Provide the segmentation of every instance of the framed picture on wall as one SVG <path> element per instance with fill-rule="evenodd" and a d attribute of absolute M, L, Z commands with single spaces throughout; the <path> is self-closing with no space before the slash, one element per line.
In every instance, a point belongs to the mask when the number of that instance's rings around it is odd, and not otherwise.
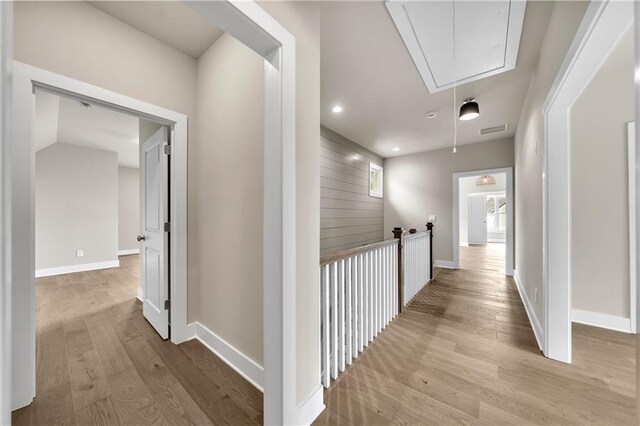
<path fill-rule="evenodd" d="M 370 163 L 369 182 L 369 195 L 372 197 L 383 198 L 383 168 L 374 163 Z"/>

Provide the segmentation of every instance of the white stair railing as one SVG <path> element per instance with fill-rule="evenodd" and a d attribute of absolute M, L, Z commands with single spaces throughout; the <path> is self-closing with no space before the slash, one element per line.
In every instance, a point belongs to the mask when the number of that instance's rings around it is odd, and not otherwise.
<path fill-rule="evenodd" d="M 425 231 L 423 232 L 403 235 L 403 243 L 402 252 L 404 268 L 403 303 L 405 307 L 425 285 L 431 280 L 430 253 L 430 247 L 431 231 Z"/>
<path fill-rule="evenodd" d="M 398 239 L 392 239 L 321 257 L 320 263 L 321 305 L 321 378 L 323 386 L 328 387 L 358 355 L 398 313 Z"/>

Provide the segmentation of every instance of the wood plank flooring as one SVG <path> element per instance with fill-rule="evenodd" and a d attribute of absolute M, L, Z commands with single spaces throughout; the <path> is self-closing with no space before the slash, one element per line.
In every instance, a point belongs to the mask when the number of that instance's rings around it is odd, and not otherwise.
<path fill-rule="evenodd" d="M 138 255 L 120 257 L 121 267 L 38 279 L 36 285 L 37 366 L 36 373 L 36 398 L 32 404 L 13 413 L 13 425 L 33 425 L 76 424 L 80 425 L 157 424 L 230 424 L 237 425 L 262 423 L 263 394 L 196 340 L 176 346 L 168 341 L 163 341 L 142 316 L 142 305 L 136 298 L 139 266 Z"/>
<path fill-rule="evenodd" d="M 498 247 L 492 246 L 473 251 L 475 247 L 461 248 L 461 260 L 467 269 L 438 271 L 436 277 L 351 365 L 325 394 L 326 409 L 315 424 L 509 424 L 626 425 L 637 424 L 635 417 L 636 403 L 635 338 L 631 335 L 574 324 L 574 364 L 567 365 L 544 358 L 540 353 L 526 314 L 512 279 L 503 275 L 503 254 L 496 255 Z"/>

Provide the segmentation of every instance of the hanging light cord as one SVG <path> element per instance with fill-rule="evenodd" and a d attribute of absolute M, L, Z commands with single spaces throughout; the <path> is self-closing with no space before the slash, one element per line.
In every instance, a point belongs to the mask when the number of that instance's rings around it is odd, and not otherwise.
<path fill-rule="evenodd" d="M 453 33 L 453 70 L 454 74 L 453 95 L 453 110 L 454 130 L 453 153 L 457 153 L 457 111 L 456 104 L 457 106 L 456 91 L 457 82 L 456 57 L 456 48 L 455 11 L 455 0 L 453 0 L 452 5 L 453 13 L 452 11 L 453 21 L 452 29 Z"/>

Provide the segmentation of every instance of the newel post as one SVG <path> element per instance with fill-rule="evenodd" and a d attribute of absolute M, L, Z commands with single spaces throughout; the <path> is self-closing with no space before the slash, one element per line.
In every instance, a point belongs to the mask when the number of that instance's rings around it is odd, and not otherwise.
<path fill-rule="evenodd" d="M 397 264 L 398 278 L 398 313 L 402 312 L 404 303 L 403 298 L 404 281 L 403 278 L 403 241 L 404 227 L 394 227 L 393 232 L 394 238 L 399 239 L 398 246 Z"/>
<path fill-rule="evenodd" d="M 425 225 L 427 226 L 427 230 L 430 231 L 430 242 L 429 240 L 430 248 L 429 252 L 430 254 L 429 264 L 430 268 L 430 280 L 433 279 L 433 225 L 434 227 L 433 222 L 429 222 Z"/>

